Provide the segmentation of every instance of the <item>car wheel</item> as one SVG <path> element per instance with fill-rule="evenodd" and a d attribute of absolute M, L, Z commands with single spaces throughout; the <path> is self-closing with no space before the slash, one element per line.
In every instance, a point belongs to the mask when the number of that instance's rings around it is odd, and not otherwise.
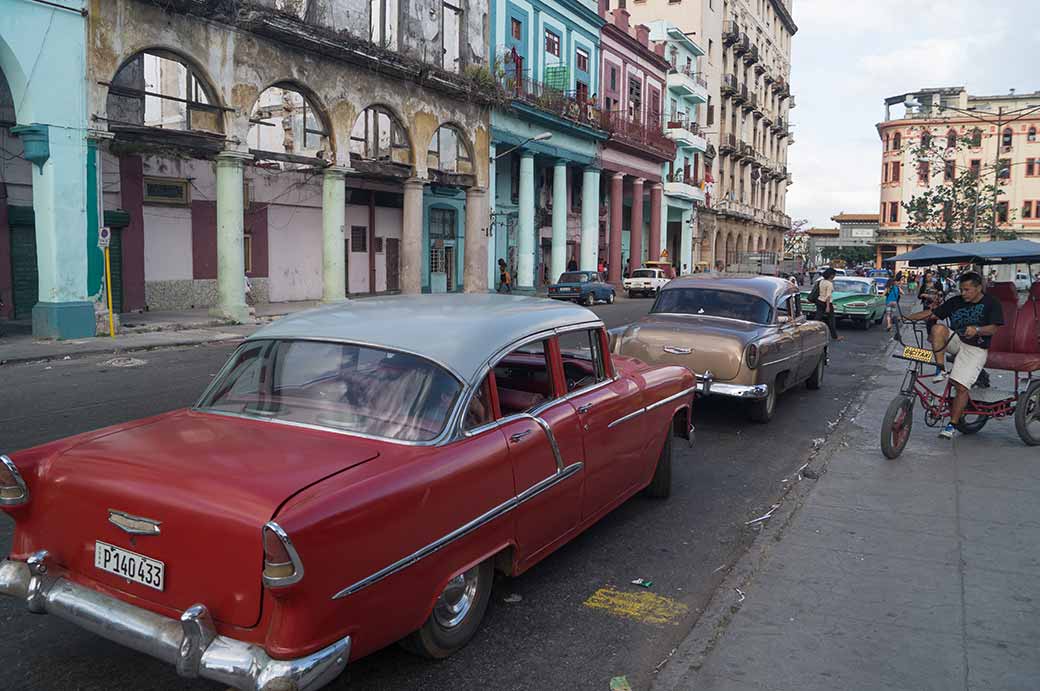
<path fill-rule="evenodd" d="M 644 490 L 647 496 L 655 498 L 666 498 L 670 495 L 671 481 L 672 451 L 672 435 L 671 424 L 667 429 L 665 443 L 657 462 L 653 477 L 649 485 Z"/>
<path fill-rule="evenodd" d="M 494 574 L 492 563 L 488 560 L 477 565 L 451 579 L 437 600 L 431 613 L 422 627 L 400 642 L 405 649 L 417 655 L 435 659 L 445 658 L 462 648 L 476 633 L 486 611 L 492 587 Z"/>
<path fill-rule="evenodd" d="M 615 294 L 613 291 L 609 293 L 607 300 L 607 304 L 613 304 L 615 300 Z"/>
<path fill-rule="evenodd" d="M 823 382 L 827 356 L 825 351 L 821 356 L 813 373 L 806 381 L 807 388 L 811 390 L 817 390 L 821 388 Z"/>
<path fill-rule="evenodd" d="M 765 398 L 757 400 L 751 403 L 748 411 L 749 417 L 752 421 L 760 423 L 768 423 L 773 417 L 777 399 L 777 388 L 774 382 L 769 385 L 768 394 Z"/>
<path fill-rule="evenodd" d="M 1015 415 L 1015 428 L 1021 439 L 1026 445 L 1033 446 L 1040 445 L 1040 382 L 1034 382 L 1020 395 L 1016 404 Z"/>
<path fill-rule="evenodd" d="M 590 292 L 585 295 L 583 299 L 583 304 L 587 307 L 592 307 L 595 303 L 595 299 L 593 293 Z"/>

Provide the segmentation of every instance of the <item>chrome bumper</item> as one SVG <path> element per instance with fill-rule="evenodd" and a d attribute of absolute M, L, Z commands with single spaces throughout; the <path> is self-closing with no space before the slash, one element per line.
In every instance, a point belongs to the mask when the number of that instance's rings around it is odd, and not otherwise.
<path fill-rule="evenodd" d="M 320 688 L 335 679 L 346 667 L 351 645 L 349 636 L 311 655 L 293 660 L 272 659 L 261 647 L 216 634 L 209 612 L 203 604 L 196 604 L 184 612 L 179 621 L 153 613 L 69 581 L 47 562 L 47 552 L 37 552 L 25 562 L 6 559 L 0 562 L 0 594 L 24 600 L 31 612 L 52 614 L 103 637 L 176 666 L 179 675 L 190 678 L 201 677 L 237 688 L 252 691 L 307 691 Z"/>
<path fill-rule="evenodd" d="M 751 385 L 739 385 L 713 382 L 710 387 L 710 394 L 715 395 L 721 395 L 745 399 L 761 399 L 766 398 L 769 394 L 769 388 L 767 384 Z"/>

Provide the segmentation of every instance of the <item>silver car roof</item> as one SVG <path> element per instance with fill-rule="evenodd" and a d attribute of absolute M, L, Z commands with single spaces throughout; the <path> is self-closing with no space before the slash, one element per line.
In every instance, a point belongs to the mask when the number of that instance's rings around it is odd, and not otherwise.
<path fill-rule="evenodd" d="M 498 352 L 526 336 L 580 324 L 603 326 L 596 313 L 572 303 L 532 297 L 476 293 L 396 296 L 356 299 L 304 311 L 282 318 L 253 333 L 247 340 L 270 339 L 303 339 L 354 342 L 417 354 L 440 364 L 469 384 L 481 371 L 484 364 Z"/>

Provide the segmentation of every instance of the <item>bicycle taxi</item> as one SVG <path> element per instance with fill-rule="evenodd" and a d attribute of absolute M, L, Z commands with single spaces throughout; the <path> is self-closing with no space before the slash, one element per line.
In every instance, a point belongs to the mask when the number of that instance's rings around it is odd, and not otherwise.
<path fill-rule="evenodd" d="M 957 428 L 962 434 L 978 433 L 991 418 L 1014 418 L 1017 433 L 1027 446 L 1040 445 L 1040 281 L 1032 284 L 1021 306 L 1014 282 L 989 284 L 985 291 L 1000 302 L 1005 323 L 992 338 L 986 362 L 986 369 L 1010 372 L 1013 378 L 1013 390 L 992 400 L 993 396 L 977 397 L 975 389 Z M 890 403 L 881 425 L 881 448 L 887 459 L 897 458 L 906 446 L 912 429 L 914 401 L 919 400 L 925 414 L 925 425 L 938 428 L 949 416 L 954 393 L 951 381 L 947 376 L 943 390 L 935 390 L 927 384 L 923 368 L 935 366 L 937 352 L 928 341 L 927 327 L 921 322 L 911 322 L 914 343 L 906 344 L 899 326 L 893 335 L 899 345 L 893 357 L 907 361 L 908 367 L 900 392 Z M 1023 240 L 990 242 L 926 245 L 887 261 L 906 261 L 912 267 L 952 264 L 973 264 L 984 266 L 1040 263 L 1040 243 Z"/>

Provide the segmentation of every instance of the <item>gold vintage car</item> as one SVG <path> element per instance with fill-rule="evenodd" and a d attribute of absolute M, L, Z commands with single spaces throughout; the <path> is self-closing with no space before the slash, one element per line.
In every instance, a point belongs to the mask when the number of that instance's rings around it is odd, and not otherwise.
<path fill-rule="evenodd" d="M 698 274 L 675 279 L 662 289 L 648 316 L 635 323 L 612 331 L 613 352 L 655 364 L 682 364 L 700 375 L 711 373 L 710 394 L 748 399 L 750 419 L 767 423 L 773 416 L 778 394 L 803 382 L 812 390 L 821 386 L 827 361 L 828 333 L 824 323 L 809 320 L 801 311 L 798 289 L 786 280 L 763 276 L 725 276 L 717 274 Z"/>

